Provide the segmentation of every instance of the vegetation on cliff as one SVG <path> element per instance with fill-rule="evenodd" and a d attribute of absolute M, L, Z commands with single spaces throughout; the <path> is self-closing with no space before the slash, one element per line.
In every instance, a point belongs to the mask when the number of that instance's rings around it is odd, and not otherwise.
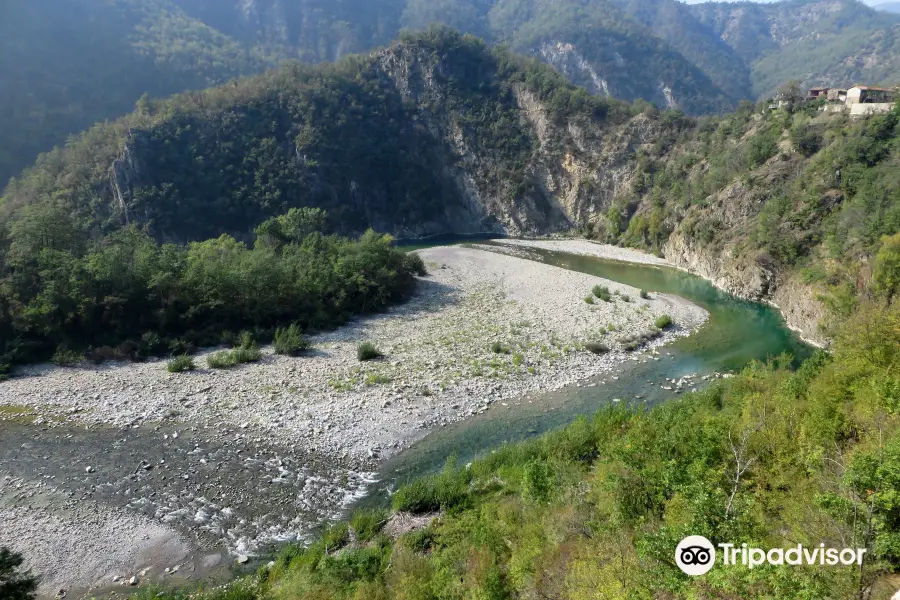
<path fill-rule="evenodd" d="M 440 510 L 440 516 L 425 528 L 393 538 L 377 532 L 386 517 L 360 513 L 348 524 L 335 525 L 310 547 L 286 547 L 271 567 L 202 597 L 280 600 L 314 599 L 549 598 L 692 598 L 696 597 L 785 598 L 888 598 L 894 591 L 883 577 L 900 569 L 900 527 L 896 504 L 900 489 L 900 309 L 882 302 L 864 304 L 845 325 L 830 354 L 819 353 L 791 372 L 784 358 L 750 366 L 728 381 L 650 409 L 609 408 L 535 440 L 502 447 L 464 468 L 450 461 L 441 473 L 411 483 L 393 495 L 393 509 L 423 513 Z M 674 548 L 688 534 L 705 536 L 714 542 L 746 543 L 758 547 L 855 547 L 868 549 L 863 567 L 717 566 L 704 577 L 687 577 L 674 565 Z M 159 597 L 155 588 L 138 597 Z M 162 598 L 183 598 L 179 593 L 163 593 Z"/>
<path fill-rule="evenodd" d="M 896 167 L 900 158 L 898 110 L 858 120 L 818 112 L 815 104 L 796 103 L 778 111 L 746 103 L 732 115 L 694 120 L 641 103 L 631 105 L 590 95 L 545 65 L 448 30 L 435 29 L 423 34 L 410 34 L 386 50 L 320 67 L 295 65 L 226 86 L 140 104 L 137 111 L 115 123 L 101 124 L 41 159 L 8 187 L 0 203 L 0 280 L 4 281 L 0 312 L 12 337 L 4 353 L 23 345 L 15 338 L 43 335 L 39 326 L 16 315 L 53 314 L 27 308 L 41 295 L 60 288 L 67 263 L 52 260 L 49 249 L 82 258 L 103 244 L 190 243 L 229 234 L 238 247 L 254 239 L 253 228 L 295 207 L 319 207 L 313 229 L 356 236 L 370 227 L 410 236 L 451 231 L 555 231 L 579 225 L 585 233 L 608 242 L 668 252 L 676 240 L 703 254 L 777 277 L 793 274 L 814 287 L 839 317 L 846 316 L 863 295 L 889 298 L 897 293 L 890 241 L 900 230 Z M 280 244 L 275 220 L 262 233 L 269 243 Z M 859 285 L 874 268 L 882 282 L 878 288 Z M 276 327 L 290 324 L 277 320 L 236 326 Z M 50 345 L 64 347 L 71 341 L 67 333 Z M 174 336 L 168 321 L 154 329 Z M 72 331 L 84 327 L 59 316 Z"/>
<path fill-rule="evenodd" d="M 682 136 L 664 157 L 651 157 L 638 152 L 638 170 L 631 190 L 618 196 L 603 217 L 596 220 L 589 232 L 602 240 L 661 251 L 674 235 L 709 256 L 739 257 L 749 266 L 777 274 L 797 273 L 806 284 L 816 285 L 825 302 L 841 318 L 848 316 L 862 297 L 890 298 L 900 292 L 895 279 L 897 234 L 900 230 L 900 180 L 896 177 L 900 156 L 900 109 L 862 119 L 818 112 L 816 103 L 800 103 L 778 110 L 747 103 L 732 115 L 700 121 L 696 127 Z M 879 286 L 866 285 L 874 268 Z"/>
<path fill-rule="evenodd" d="M 332 225 L 344 232 L 360 232 L 371 226 L 383 231 L 417 231 L 433 222 L 447 228 L 448 215 L 468 211 L 463 217 L 484 218 L 483 230 L 497 229 L 496 220 L 472 207 L 458 179 L 471 177 L 485 192 L 511 201 L 543 193 L 526 177 L 537 152 L 535 130 L 521 119 L 516 87 L 524 88 L 546 105 L 557 126 L 581 117 L 599 131 L 607 123 L 623 122 L 632 114 L 628 104 L 591 96 L 546 66 L 499 49 L 490 51 L 482 41 L 438 28 L 425 34 L 407 35 L 391 49 L 319 67 L 291 65 L 259 77 L 158 102 L 143 102 L 137 111 L 115 123 L 98 125 L 60 149 L 41 157 L 36 165 L 10 184 L 0 204 L 0 215 L 7 217 L 24 206 L 52 204 L 73 215 L 82 236 L 117 230 L 127 223 L 145 225 L 158 240 L 185 242 L 229 233 L 243 239 L 264 219 L 299 206 L 317 206 L 329 211 Z"/>

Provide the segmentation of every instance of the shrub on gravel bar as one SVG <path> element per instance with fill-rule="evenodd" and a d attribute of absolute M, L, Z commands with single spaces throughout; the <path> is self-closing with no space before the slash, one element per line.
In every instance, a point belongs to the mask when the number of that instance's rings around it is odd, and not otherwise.
<path fill-rule="evenodd" d="M 178 356 L 167 363 L 167 370 L 171 373 L 177 373 L 197 369 L 194 361 L 189 355 L 184 354 L 179 356 Z"/>
<path fill-rule="evenodd" d="M 276 330 L 274 337 L 274 344 L 275 352 L 280 355 L 297 356 L 305 352 L 311 347 L 311 343 L 303 334 L 300 328 L 295 323 L 286 328 L 280 328 Z"/>
<path fill-rule="evenodd" d="M 381 358 L 383 355 L 372 342 L 365 341 L 359 344 L 357 351 L 357 357 L 359 361 L 366 361 Z"/>
<path fill-rule="evenodd" d="M 611 302 L 611 295 L 609 290 L 607 286 L 595 285 L 592 290 L 593 295 L 602 300 L 606 302 Z"/>

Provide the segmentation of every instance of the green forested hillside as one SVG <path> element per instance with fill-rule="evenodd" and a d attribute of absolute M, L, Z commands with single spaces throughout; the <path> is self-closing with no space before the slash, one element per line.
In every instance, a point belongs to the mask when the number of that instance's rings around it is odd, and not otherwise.
<path fill-rule="evenodd" d="M 574 87 L 549 67 L 444 29 L 409 36 L 389 49 L 318 68 L 294 64 L 253 79 L 163 101 L 143 101 L 136 112 L 115 123 L 97 126 L 41 160 L 11 184 L 0 202 L 0 249 L 7 329 L 7 362 L 45 355 L 84 336 L 72 321 L 79 308 L 65 296 L 48 299 L 69 261 L 78 261 L 129 227 L 148 242 L 186 244 L 227 235 L 251 243 L 255 226 L 292 208 L 313 207 L 328 211 L 328 230 L 356 236 L 370 227 L 409 237 L 448 232 L 543 233 L 576 228 L 601 240 L 660 251 L 675 263 L 727 282 L 734 292 L 786 306 L 806 296 L 805 334 L 827 341 L 829 313 L 845 317 L 864 296 L 858 282 L 868 276 L 880 251 L 890 255 L 900 226 L 898 111 L 859 120 L 818 112 L 815 105 L 798 104 L 777 112 L 747 103 L 731 115 L 693 121 L 676 112 L 606 100 Z M 897 282 L 887 276 L 880 292 L 885 300 L 897 293 Z M 19 338 L 41 349 L 18 356 Z M 128 324 L 125 339 L 149 324 Z M 98 294 L 96 303 L 115 294 L 113 289 Z"/>
<path fill-rule="evenodd" d="M 642 171 L 630 194 L 622 194 L 593 226 L 594 234 L 607 241 L 658 249 L 674 260 L 687 250 L 714 257 L 722 272 L 759 271 L 772 289 L 793 277 L 840 318 L 848 316 L 867 293 L 862 283 L 870 278 L 877 253 L 895 256 L 900 239 L 900 181 L 897 176 L 900 159 L 900 104 L 889 113 L 856 120 L 840 115 L 819 113 L 816 104 L 801 104 L 774 112 L 762 105 L 747 104 L 733 114 L 722 118 L 705 120 L 673 146 L 673 151 L 662 159 L 639 156 Z M 900 293 L 897 276 L 891 274 L 880 292 L 885 300 Z M 773 290 L 762 289 L 762 297 L 772 297 Z"/>
<path fill-rule="evenodd" d="M 64 142 L 67 135 L 78 133 L 96 123 L 128 113 L 141 95 L 164 96 L 187 89 L 200 89 L 264 69 L 271 61 L 195 19 L 188 17 L 165 0 L 51 0 L 39 3 L 22 0 L 12 0 L 0 6 L 0 76 L 3 91 L 0 97 L 0 187 L 13 175 L 35 160 L 36 155 Z"/>
<path fill-rule="evenodd" d="M 99 125 L 41 159 L 9 186 L 0 204 L 0 364 L 47 358 L 56 350 L 70 352 L 124 345 L 119 354 L 158 351 L 165 340 L 211 343 L 224 331 L 242 327 L 266 330 L 290 320 L 309 328 L 340 321 L 348 315 L 380 308 L 406 290 L 413 267 L 403 263 L 385 242 L 368 236 L 360 243 L 296 236 L 290 253 L 241 244 L 256 239 L 256 227 L 299 208 L 329 211 L 312 230 L 358 235 L 370 227 L 413 235 L 454 231 L 504 231 L 498 218 L 539 219 L 549 227 L 565 226 L 565 217 L 552 209 L 552 199 L 527 174 L 540 159 L 535 131 L 520 118 L 517 90 L 524 90 L 549 106 L 555 120 L 590 125 L 595 135 L 632 117 L 631 106 L 587 95 L 550 68 L 447 30 L 407 36 L 388 50 L 317 68 L 293 64 L 259 77 L 162 102 L 141 101 L 136 112 L 115 123 Z M 246 305 L 236 298 L 258 294 L 261 288 L 274 290 L 269 300 Z M 364 275 L 361 281 L 347 275 L 358 267 Z"/>
<path fill-rule="evenodd" d="M 800 80 L 804 85 L 850 86 L 859 83 L 895 85 L 900 82 L 900 18 L 874 9 L 854 0 L 831 3 L 806 0 L 790 0 L 782 2 L 753 4 L 707 3 L 690 6 L 689 10 L 737 52 L 750 66 L 753 97 L 773 93 L 778 86 L 792 79 Z"/>
<path fill-rule="evenodd" d="M 156 98 L 189 89 L 201 89 L 241 75 L 257 73 L 291 58 L 315 64 L 388 44 L 403 28 L 420 30 L 438 22 L 546 61 L 592 92 L 631 101 L 639 98 L 695 114 L 724 112 L 742 100 L 772 93 L 778 85 L 795 78 L 806 84 L 848 85 L 855 81 L 895 83 L 900 74 L 894 18 L 853 1 L 796 0 L 770 4 L 705 4 L 688 7 L 675 0 L 567 0 L 551 3 L 528 0 L 356 0 L 288 2 L 273 0 L 48 0 L 44 4 L 15 0 L 0 5 L 0 70 L 5 92 L 0 98 L 0 183 L 34 160 L 35 156 L 94 123 L 124 115 L 144 93 Z"/>

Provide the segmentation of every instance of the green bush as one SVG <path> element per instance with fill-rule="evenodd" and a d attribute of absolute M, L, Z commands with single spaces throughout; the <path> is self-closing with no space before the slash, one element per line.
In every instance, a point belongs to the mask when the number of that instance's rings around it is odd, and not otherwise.
<path fill-rule="evenodd" d="M 377 359 L 383 357 L 383 355 L 372 342 L 366 341 L 359 344 L 357 350 L 357 357 L 359 361 L 365 361 Z"/>
<path fill-rule="evenodd" d="M 585 349 L 595 354 L 603 354 L 609 352 L 610 348 L 606 345 L 602 343 L 596 342 L 589 342 L 585 344 Z"/>
<path fill-rule="evenodd" d="M 588 304 L 594 304 L 594 300 L 593 296 L 587 296 L 584 298 L 584 302 Z"/>
<path fill-rule="evenodd" d="M 239 347 L 245 349 L 250 349 L 256 347 L 256 343 L 252 333 L 245 330 L 240 333 L 239 340 Z"/>
<path fill-rule="evenodd" d="M 297 356 L 305 352 L 311 347 L 311 343 L 303 334 L 301 330 L 295 323 L 286 328 L 280 328 L 276 330 L 274 337 L 274 344 L 275 352 L 280 355 Z"/>
<path fill-rule="evenodd" d="M 655 326 L 660 329 L 664 329 L 670 326 L 673 322 L 671 317 L 667 314 L 664 314 L 656 318 L 655 322 Z"/>
<path fill-rule="evenodd" d="M 411 532 L 402 536 L 398 541 L 405 547 L 418 553 L 422 554 L 426 553 L 431 549 L 436 537 L 436 533 L 430 528 L 420 530 Z"/>
<path fill-rule="evenodd" d="M 420 255 L 416 253 L 410 252 L 405 255 L 403 259 L 403 263 L 406 270 L 418 276 L 426 276 L 428 273 L 424 262 Z"/>
<path fill-rule="evenodd" d="M 72 366 L 84 360 L 84 356 L 77 351 L 60 348 L 59 347 L 54 354 L 51 360 L 54 363 L 60 366 Z"/>
<path fill-rule="evenodd" d="M 349 526 L 345 521 L 334 525 L 326 529 L 321 538 L 321 542 L 326 547 L 329 552 L 339 549 L 347 544 L 349 540 Z"/>
<path fill-rule="evenodd" d="M 606 302 L 611 302 L 611 294 L 609 288 L 606 286 L 595 285 L 592 290 L 593 295 L 602 300 Z"/>
<path fill-rule="evenodd" d="M 207 357 L 207 362 L 210 368 L 217 369 L 227 369 L 237 365 L 247 363 L 259 361 L 261 357 L 261 351 L 254 344 L 249 347 L 238 347 L 231 350 L 217 352 Z"/>
<path fill-rule="evenodd" d="M 227 369 L 236 365 L 231 351 L 222 351 L 211 354 L 207 358 L 207 363 L 210 368 L 215 369 Z"/>
<path fill-rule="evenodd" d="M 375 537 L 387 521 L 388 517 L 387 511 L 378 509 L 368 510 L 357 510 L 351 517 L 350 524 L 358 541 L 364 543 L 369 541 Z"/>
<path fill-rule="evenodd" d="M 406 511 L 416 513 L 424 513 L 432 511 L 449 509 L 463 505 L 468 498 L 468 489 L 471 478 L 470 472 L 465 468 L 457 468 L 456 457 L 449 457 L 441 473 L 416 479 L 400 488 L 392 497 L 392 506 L 395 511 Z"/>
<path fill-rule="evenodd" d="M 167 370 L 171 373 L 175 373 L 194 370 L 196 367 L 194 359 L 185 354 L 176 357 L 167 363 Z"/>
<path fill-rule="evenodd" d="M 235 365 L 260 361 L 262 355 L 260 350 L 255 344 L 248 347 L 242 346 L 231 351 L 232 359 Z"/>
<path fill-rule="evenodd" d="M 650 299 L 649 293 L 645 290 L 641 289 L 643 290 L 640 290 L 640 298 L 645 299 Z"/>
<path fill-rule="evenodd" d="M 552 471 L 548 464 L 544 461 L 533 460 L 525 465 L 522 488 L 522 493 L 525 498 L 538 503 L 545 502 L 549 500 L 552 494 L 554 487 Z"/>
<path fill-rule="evenodd" d="M 640 333 L 629 336 L 621 340 L 623 347 L 626 351 L 634 351 L 651 341 L 661 336 L 662 332 L 658 329 L 655 328 L 643 333 Z"/>
<path fill-rule="evenodd" d="M 508 354 L 510 351 L 510 349 L 499 341 L 495 341 L 491 344 L 490 348 L 493 353 L 498 354 Z"/>

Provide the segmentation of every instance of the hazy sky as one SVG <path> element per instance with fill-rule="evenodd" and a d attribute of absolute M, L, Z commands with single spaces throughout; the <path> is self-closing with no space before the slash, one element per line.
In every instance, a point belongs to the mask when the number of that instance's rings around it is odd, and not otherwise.
<path fill-rule="evenodd" d="M 742 1 L 740 0 L 680 0 L 688 4 L 695 4 L 710 1 Z M 862 0 L 863 3 L 873 6 L 884 3 L 885 3 L 891 0 Z M 752 0 L 758 2 L 763 2 L 776 1 L 778 0 Z"/>

